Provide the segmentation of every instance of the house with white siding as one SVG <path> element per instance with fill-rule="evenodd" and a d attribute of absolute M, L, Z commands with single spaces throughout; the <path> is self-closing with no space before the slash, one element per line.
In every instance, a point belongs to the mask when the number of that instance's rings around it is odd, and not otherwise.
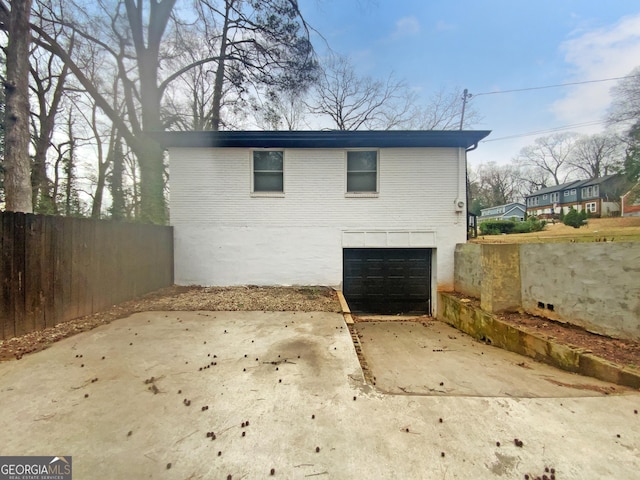
<path fill-rule="evenodd" d="M 168 150 L 170 166 L 170 218 L 174 229 L 175 283 L 214 286 L 251 285 L 325 285 L 342 289 L 350 303 L 381 311 L 435 310 L 436 290 L 453 290 L 455 244 L 466 242 L 466 156 L 489 131 L 227 131 L 223 132 L 166 132 L 157 137 Z"/>

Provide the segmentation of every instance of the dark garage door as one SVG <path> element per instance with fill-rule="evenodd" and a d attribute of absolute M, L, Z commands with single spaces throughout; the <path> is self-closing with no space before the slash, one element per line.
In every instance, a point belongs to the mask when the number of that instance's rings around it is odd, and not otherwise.
<path fill-rule="evenodd" d="M 401 249 L 391 248 L 354 248 L 343 250 L 343 292 L 352 310 L 371 313 L 385 313 L 430 312 L 431 278 L 431 249 L 405 248 Z"/>

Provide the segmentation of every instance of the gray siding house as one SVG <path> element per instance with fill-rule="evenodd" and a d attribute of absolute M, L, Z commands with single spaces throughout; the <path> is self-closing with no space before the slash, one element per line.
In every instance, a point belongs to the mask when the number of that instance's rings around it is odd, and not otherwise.
<path fill-rule="evenodd" d="M 481 214 L 478 218 L 478 222 L 482 222 L 488 220 L 508 220 L 523 221 L 525 216 L 526 206 L 522 203 L 514 202 L 512 203 L 486 208 L 481 210 Z"/>
<path fill-rule="evenodd" d="M 615 174 L 592 179 L 574 181 L 555 186 L 542 188 L 525 197 L 527 214 L 547 218 L 567 212 L 572 208 L 579 211 L 586 210 L 590 215 L 598 217 L 603 216 L 613 216 L 620 213 L 620 193 L 626 182 L 622 175 Z"/>

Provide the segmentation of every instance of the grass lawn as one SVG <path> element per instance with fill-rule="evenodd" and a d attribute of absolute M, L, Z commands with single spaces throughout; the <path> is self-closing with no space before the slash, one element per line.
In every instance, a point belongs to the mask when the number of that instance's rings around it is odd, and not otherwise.
<path fill-rule="evenodd" d="M 476 239 L 469 240 L 473 243 L 543 243 L 566 242 L 596 242 L 600 241 L 631 242 L 640 242 L 640 217 L 626 217 L 622 218 L 597 218 L 589 219 L 587 225 L 576 229 L 558 222 L 554 224 L 548 223 L 543 231 L 523 234 L 495 235 L 481 235 Z"/>

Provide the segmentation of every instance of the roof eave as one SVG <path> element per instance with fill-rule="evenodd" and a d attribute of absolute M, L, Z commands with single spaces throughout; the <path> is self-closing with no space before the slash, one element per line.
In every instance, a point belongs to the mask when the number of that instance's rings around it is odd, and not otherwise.
<path fill-rule="evenodd" d="M 227 148 L 395 148 L 432 147 L 469 148 L 490 134 L 490 131 L 481 130 L 445 131 L 434 131 L 407 130 L 403 131 L 233 131 L 213 132 L 209 131 L 187 132 L 150 132 L 150 136 L 158 141 L 164 148 L 179 147 L 189 147 L 200 148 L 204 147 Z"/>

